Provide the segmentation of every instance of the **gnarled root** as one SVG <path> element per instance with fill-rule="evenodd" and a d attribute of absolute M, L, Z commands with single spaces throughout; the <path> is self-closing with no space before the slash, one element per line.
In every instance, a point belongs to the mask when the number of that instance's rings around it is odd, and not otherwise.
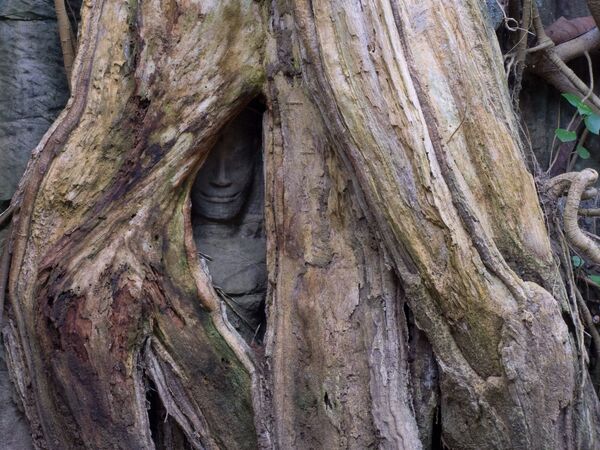
<path fill-rule="evenodd" d="M 591 186 L 598 180 L 598 173 L 594 170 L 588 168 L 580 172 L 571 172 L 559 175 L 549 180 L 546 184 L 546 194 L 555 200 L 562 196 L 567 195 L 563 216 L 563 228 L 565 240 L 579 255 L 596 264 L 600 264 L 600 245 L 580 229 L 578 222 L 578 216 L 584 216 L 589 217 L 600 216 L 600 209 L 579 209 L 581 200 L 595 198 L 597 190 Z M 589 309 L 579 290 L 573 289 L 576 299 L 580 315 L 592 339 L 594 351 L 597 361 L 592 372 L 593 382 L 597 390 L 600 383 L 600 334 L 596 328 Z M 586 282 L 590 281 L 586 277 Z"/>
<path fill-rule="evenodd" d="M 600 246 L 580 229 L 578 222 L 578 215 L 595 215 L 593 211 L 589 214 L 579 209 L 579 205 L 582 199 L 586 199 L 593 198 L 596 194 L 596 189 L 591 186 L 598 180 L 598 174 L 595 170 L 589 169 L 585 169 L 580 172 L 572 172 L 560 175 L 551 179 L 547 184 L 546 192 L 550 197 L 557 198 L 567 192 L 567 200 L 564 208 L 563 219 L 563 226 L 566 239 L 569 244 L 583 257 L 596 264 L 600 264 Z"/>
<path fill-rule="evenodd" d="M 550 179 L 546 184 L 546 194 L 555 200 L 564 195 L 567 194 L 573 181 L 579 174 L 579 172 L 570 172 L 558 175 Z M 597 189 L 593 187 L 586 187 L 581 197 L 582 200 L 587 200 L 595 198 L 597 194 Z"/>

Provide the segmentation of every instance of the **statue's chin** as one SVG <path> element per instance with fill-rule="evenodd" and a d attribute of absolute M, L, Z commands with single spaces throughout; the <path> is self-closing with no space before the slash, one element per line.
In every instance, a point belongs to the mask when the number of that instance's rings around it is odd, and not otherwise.
<path fill-rule="evenodd" d="M 243 195 L 227 203 L 219 202 L 212 202 L 208 200 L 204 200 L 198 203 L 196 206 L 199 215 L 209 220 L 220 222 L 225 222 L 233 220 L 240 212 L 246 199 Z"/>

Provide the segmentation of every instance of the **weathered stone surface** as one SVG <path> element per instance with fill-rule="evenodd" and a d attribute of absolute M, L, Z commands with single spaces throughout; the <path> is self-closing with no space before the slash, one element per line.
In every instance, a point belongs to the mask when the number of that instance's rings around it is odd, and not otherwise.
<path fill-rule="evenodd" d="M 68 93 L 52 1 L 48 0 L 9 0 L 0 5 L 0 98 L 0 147 L 2 154 L 0 161 L 0 202 L 10 199 L 24 170 L 31 151 L 35 146 L 66 103 Z"/>
<path fill-rule="evenodd" d="M 590 15 L 587 5 L 586 0 L 556 0 L 552 1 L 546 0 L 539 2 L 548 8 L 554 6 L 555 10 L 556 18 L 563 16 L 567 18 L 581 17 Z"/>
<path fill-rule="evenodd" d="M 14 390 L 10 381 L 4 357 L 4 351 L 2 346 L 0 346 L 0 447 L 4 450 L 28 450 L 33 448 L 31 440 L 29 428 L 22 413 L 17 408 L 14 401 Z"/>
<path fill-rule="evenodd" d="M 48 0 L 8 0 L 0 3 L 0 20 L 46 20 L 55 21 L 55 16 L 53 2 Z"/>
<path fill-rule="evenodd" d="M 486 3 L 488 15 L 488 19 L 490 22 L 491 26 L 495 29 L 502 23 L 504 16 L 502 8 L 505 2 L 500 0 L 486 0 Z"/>

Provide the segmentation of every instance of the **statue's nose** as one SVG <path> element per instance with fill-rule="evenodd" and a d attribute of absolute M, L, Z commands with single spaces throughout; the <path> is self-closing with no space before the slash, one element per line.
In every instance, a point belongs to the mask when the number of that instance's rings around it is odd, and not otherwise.
<path fill-rule="evenodd" d="M 226 166 L 225 161 L 221 160 L 219 162 L 217 173 L 215 177 L 211 180 L 210 184 L 216 187 L 224 188 L 232 185 L 232 181 L 228 175 L 226 170 Z"/>

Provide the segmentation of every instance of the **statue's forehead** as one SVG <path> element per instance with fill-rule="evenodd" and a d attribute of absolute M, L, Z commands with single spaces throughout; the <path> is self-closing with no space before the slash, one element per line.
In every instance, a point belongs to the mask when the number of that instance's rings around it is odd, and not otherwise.
<path fill-rule="evenodd" d="M 255 135 L 242 129 L 237 129 L 230 132 L 226 130 L 220 137 L 215 146 L 217 153 L 224 151 L 233 151 L 237 153 L 242 153 L 242 152 L 250 154 L 256 151 L 260 148 L 260 142 Z"/>

